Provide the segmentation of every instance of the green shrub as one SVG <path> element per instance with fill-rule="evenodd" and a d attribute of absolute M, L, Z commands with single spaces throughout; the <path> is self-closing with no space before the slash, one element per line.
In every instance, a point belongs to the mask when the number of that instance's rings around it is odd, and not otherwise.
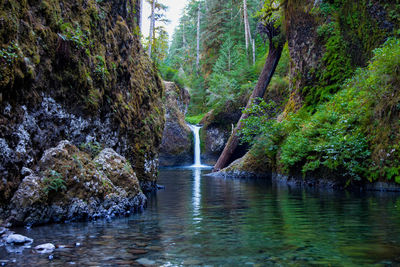
<path fill-rule="evenodd" d="M 272 111 L 274 106 L 270 103 L 261 102 L 244 111 L 249 114 L 249 118 L 244 121 L 244 127 L 241 133 L 241 140 L 264 148 L 264 156 L 276 161 L 276 165 L 281 166 L 283 172 L 301 171 L 305 175 L 311 172 L 329 170 L 347 179 L 347 183 L 356 180 L 367 179 L 371 181 L 383 178 L 400 182 L 400 120 L 400 91 L 400 39 L 391 38 L 382 47 L 375 50 L 373 58 L 367 68 L 357 70 L 352 78 L 346 81 L 339 92 L 330 97 L 326 103 L 317 106 L 314 113 L 308 112 L 306 106 L 295 114 L 288 114 L 282 122 L 275 121 Z"/>

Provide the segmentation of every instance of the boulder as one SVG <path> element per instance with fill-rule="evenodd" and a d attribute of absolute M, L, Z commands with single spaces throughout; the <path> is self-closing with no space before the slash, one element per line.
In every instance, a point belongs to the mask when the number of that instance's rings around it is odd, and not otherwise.
<path fill-rule="evenodd" d="M 160 149 L 159 164 L 164 167 L 169 166 L 188 165 L 193 163 L 193 140 L 192 133 L 185 121 L 185 115 L 190 98 L 186 89 L 180 88 L 171 82 L 164 82 L 166 93 L 165 102 L 166 116 L 165 114 L 166 121 L 163 133 L 163 136 Z"/>
<path fill-rule="evenodd" d="M 33 243 L 33 239 L 27 237 L 19 234 L 10 234 L 5 240 L 7 244 L 19 245 L 23 245 L 29 243 Z"/>
<path fill-rule="evenodd" d="M 81 151 L 70 142 L 63 140 L 56 147 L 46 150 L 39 163 L 37 171 L 24 178 L 13 197 L 8 212 L 8 221 L 14 225 L 36 225 L 51 222 L 80 221 L 126 214 L 143 207 L 146 203 L 146 199 L 139 186 L 139 182 L 129 162 L 113 150 L 108 148 L 103 150 L 93 161 L 88 153 Z"/>

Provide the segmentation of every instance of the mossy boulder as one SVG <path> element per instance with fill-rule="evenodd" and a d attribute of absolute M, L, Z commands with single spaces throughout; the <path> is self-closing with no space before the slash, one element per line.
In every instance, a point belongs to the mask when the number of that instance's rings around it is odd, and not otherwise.
<path fill-rule="evenodd" d="M 52 222 L 77 221 L 87 220 L 125 214 L 142 208 L 146 204 L 146 199 L 139 187 L 139 182 L 130 164 L 121 156 L 111 149 L 105 149 L 93 160 L 89 154 L 81 151 L 69 141 L 61 141 L 56 147 L 46 150 L 39 163 L 38 168 L 34 171 L 26 169 L 26 175 L 11 200 L 7 214 L 7 220 L 14 225 L 34 225 Z"/>
<path fill-rule="evenodd" d="M 261 178 L 270 177 L 272 169 L 270 163 L 266 158 L 261 155 L 253 148 L 242 157 L 235 160 L 227 167 L 218 172 L 217 175 L 238 178 Z"/>
<path fill-rule="evenodd" d="M 193 140 L 191 131 L 185 121 L 185 113 L 186 113 L 190 98 L 188 91 L 183 88 L 179 88 L 175 83 L 169 82 L 164 82 L 164 84 L 166 89 L 164 107 L 165 105 L 166 112 L 165 116 L 166 120 L 160 151 L 160 166 L 174 166 L 192 164 L 193 162 Z"/>

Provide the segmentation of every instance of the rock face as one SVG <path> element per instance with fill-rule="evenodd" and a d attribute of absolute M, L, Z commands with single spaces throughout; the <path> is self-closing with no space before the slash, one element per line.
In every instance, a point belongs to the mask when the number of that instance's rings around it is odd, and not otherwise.
<path fill-rule="evenodd" d="M 166 120 L 160 151 L 160 166 L 175 166 L 193 164 L 193 139 L 191 131 L 185 121 L 185 115 L 190 99 L 188 91 L 180 88 L 171 82 L 165 82 L 166 95 L 165 100 Z"/>
<path fill-rule="evenodd" d="M 129 162 L 124 158 L 111 149 L 105 149 L 96 157 L 92 159 L 89 154 L 81 151 L 68 141 L 61 141 L 57 147 L 46 150 L 39 163 L 37 170 L 29 172 L 19 186 L 10 203 L 8 213 L 8 221 L 14 225 L 33 225 L 54 222 L 75 221 L 93 219 L 125 214 L 143 208 L 146 202 L 146 198 L 140 189 L 139 182 Z"/>
<path fill-rule="evenodd" d="M 226 143 L 229 138 L 241 115 L 241 108 L 245 107 L 247 102 L 247 96 L 240 96 L 237 100 L 227 101 L 223 107 L 209 112 L 202 120 L 203 127 L 200 132 L 202 147 L 202 162 L 209 165 L 214 165 L 218 159 L 224 148 Z M 240 148 L 240 154 L 235 157 L 237 158 L 244 155 L 244 150 Z"/>
<path fill-rule="evenodd" d="M 25 1 L 9 0 L 0 3 L 0 87 L 0 207 L 8 204 L 25 176 L 22 172 L 23 168 L 35 168 L 44 151 L 55 146 L 62 140 L 68 140 L 75 145 L 92 152 L 108 147 L 129 159 L 144 189 L 150 190 L 155 188 L 158 163 L 158 152 L 164 127 L 164 112 L 162 101 L 164 90 L 159 76 L 141 46 L 137 29 L 138 0 L 74 1 L 70 0 L 52 1 Z M 33 173 L 22 186 L 33 186 L 37 178 Z"/>

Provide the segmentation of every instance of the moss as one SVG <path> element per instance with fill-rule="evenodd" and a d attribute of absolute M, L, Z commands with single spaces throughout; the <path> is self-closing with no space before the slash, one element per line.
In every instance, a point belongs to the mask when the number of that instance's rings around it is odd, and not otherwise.
<path fill-rule="evenodd" d="M 392 29 L 386 28 L 382 25 L 382 18 L 375 17 L 374 7 L 383 11 L 383 5 L 366 0 L 356 2 L 344 0 L 339 0 L 332 2 L 322 2 L 319 7 L 312 10 L 311 15 L 317 23 L 315 27 L 316 36 L 314 41 L 314 45 L 323 45 L 323 53 L 316 67 L 300 72 L 301 75 L 299 80 L 303 81 L 298 88 L 301 97 L 301 101 L 312 113 L 316 109 L 317 105 L 326 101 L 339 90 L 344 81 L 352 76 L 357 67 L 364 67 L 372 55 L 372 51 L 377 47 L 383 43 L 388 35 L 392 34 Z"/>
<path fill-rule="evenodd" d="M 156 157 L 161 139 L 164 122 L 164 113 L 161 102 L 164 90 L 156 71 L 143 50 L 138 37 L 134 35 L 136 14 L 132 11 L 136 9 L 136 1 L 104 1 L 88 0 L 68 1 L 58 0 L 26 1 L 9 0 L 0 2 L 0 51 L 6 51 L 12 40 L 18 40 L 20 55 L 10 65 L 0 58 L 0 81 L 1 103 L 38 105 L 43 95 L 50 95 L 75 115 L 87 117 L 107 115 L 112 112 L 112 121 L 115 131 L 128 139 L 127 155 L 138 171 L 139 179 L 155 181 L 157 175 L 154 170 L 148 173 L 144 171 L 146 162 Z"/>

